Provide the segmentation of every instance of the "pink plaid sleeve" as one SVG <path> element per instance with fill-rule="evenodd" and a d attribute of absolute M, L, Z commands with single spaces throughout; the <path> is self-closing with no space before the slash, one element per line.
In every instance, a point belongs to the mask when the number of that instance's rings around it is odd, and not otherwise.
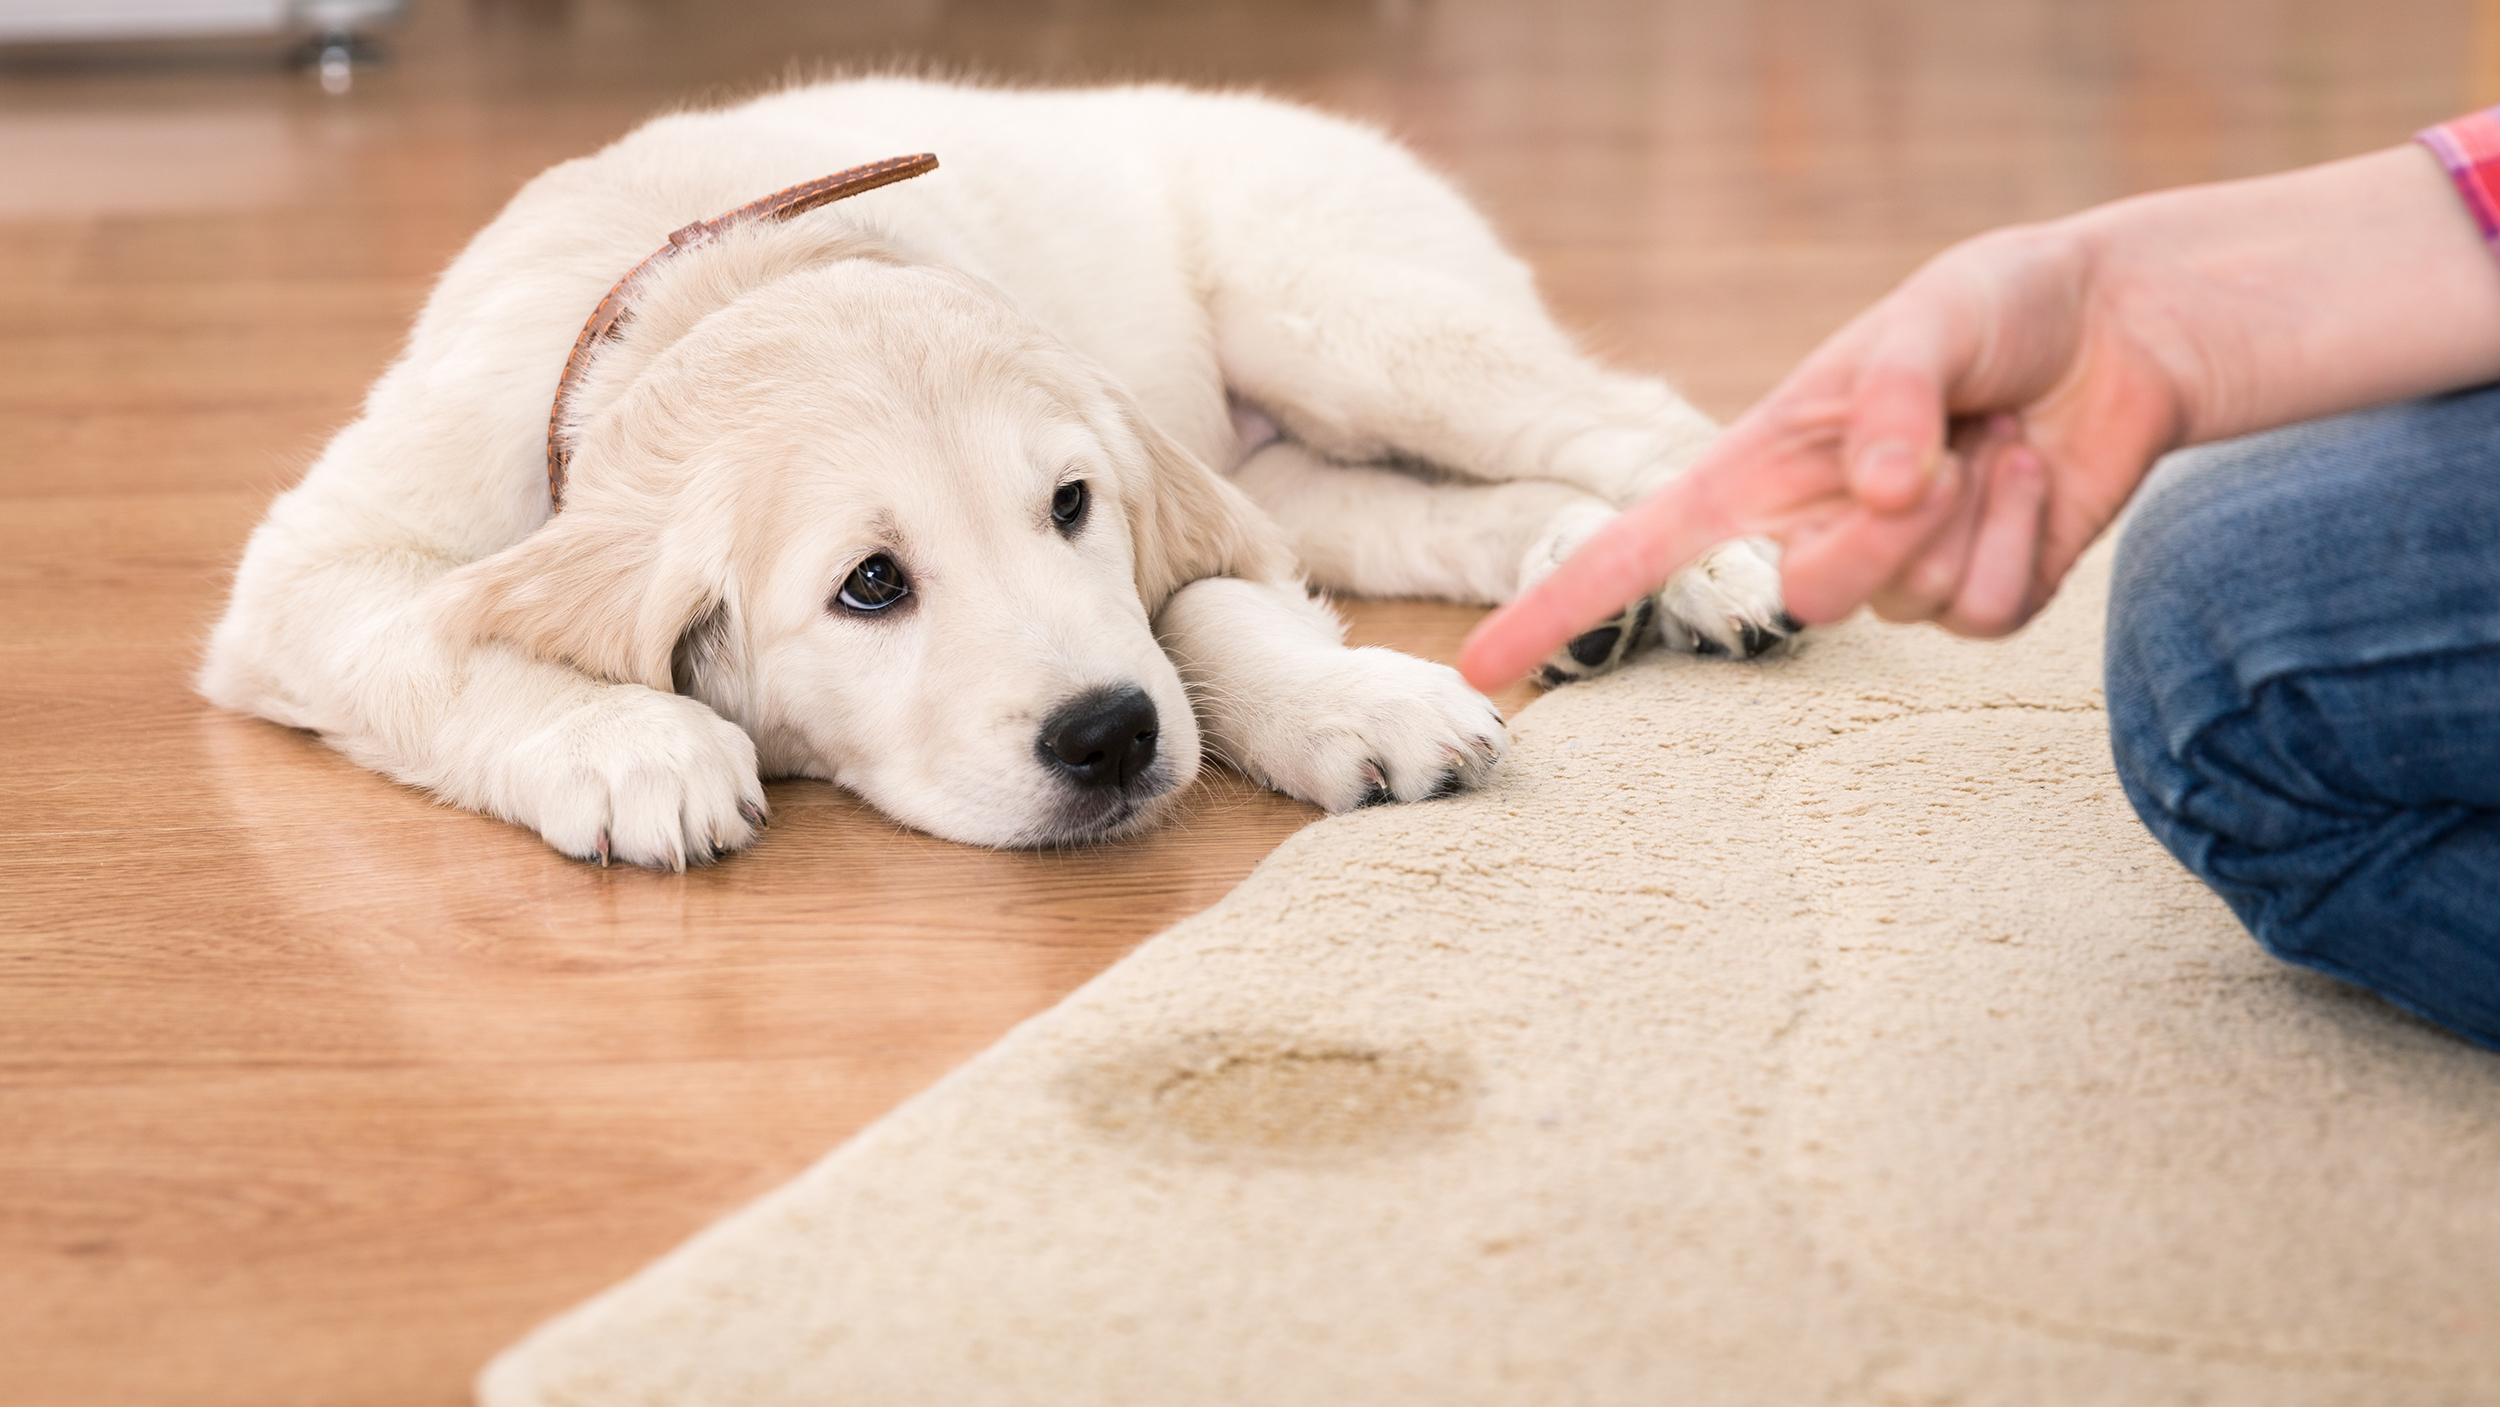
<path fill-rule="evenodd" d="M 2491 108 L 2422 129 L 2414 138 L 2440 160 L 2487 242 L 2500 257 L 2500 108 Z"/>

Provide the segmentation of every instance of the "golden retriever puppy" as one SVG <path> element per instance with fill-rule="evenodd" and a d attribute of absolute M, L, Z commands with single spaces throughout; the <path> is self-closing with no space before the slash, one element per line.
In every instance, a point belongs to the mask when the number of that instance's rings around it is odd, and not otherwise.
<path fill-rule="evenodd" d="M 212 701 L 318 733 L 370 768 L 538 831 L 567 854 L 678 868 L 746 845 L 766 816 L 760 775 L 829 778 L 907 824 L 971 844 L 1037 846 L 1113 836 L 1150 824 L 1208 754 L 1325 809 L 1420 799 L 1482 782 L 1507 744 L 1499 714 L 1446 668 L 1381 649 L 1352 650 L 1302 577 L 1360 592 L 1503 601 L 1692 455 L 1712 427 L 1658 383 L 1603 371 L 1579 356 L 1477 214 L 1399 148 L 1365 129 L 1272 101 L 1153 88 L 1018 93 L 886 78 L 799 88 L 723 111 L 670 116 L 532 181 L 453 263 L 362 411 L 254 533 L 200 678 Z M 1558 655 L 1551 681 L 1609 666 L 1654 631 L 1679 646 L 1749 654 L 1785 632 L 1770 558 L 1739 543 Z M 689 238 L 690 225 L 841 168 L 916 150 L 940 155 L 935 172 L 798 215 Z M 613 337 L 582 335 L 603 294 L 667 237 L 687 247 L 641 270 Z M 561 501 L 550 491 L 550 411 L 563 381 Z"/>

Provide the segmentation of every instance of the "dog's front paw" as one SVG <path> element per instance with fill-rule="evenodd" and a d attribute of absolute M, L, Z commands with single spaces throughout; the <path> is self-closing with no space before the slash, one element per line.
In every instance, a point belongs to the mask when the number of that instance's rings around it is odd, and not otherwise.
<path fill-rule="evenodd" d="M 1716 547 L 1671 579 L 1657 592 L 1659 636 L 1667 647 L 1697 654 L 1751 658 L 1774 648 L 1804 628 L 1783 609 L 1776 545 L 1762 539 L 1741 539 Z"/>
<path fill-rule="evenodd" d="M 604 865 L 613 860 L 678 871 L 750 844 L 767 815 L 752 739 L 698 701 L 634 686 L 613 686 L 512 748 L 498 781 L 497 811 L 535 829 L 557 850 Z"/>
<path fill-rule="evenodd" d="M 1274 718 L 1245 767 L 1277 789 L 1335 812 L 1392 801 L 1412 802 L 1471 788 L 1488 779 L 1509 740 L 1498 710 L 1447 667 L 1377 647 L 1346 650 L 1326 673 L 1313 678 L 1284 716 Z"/>

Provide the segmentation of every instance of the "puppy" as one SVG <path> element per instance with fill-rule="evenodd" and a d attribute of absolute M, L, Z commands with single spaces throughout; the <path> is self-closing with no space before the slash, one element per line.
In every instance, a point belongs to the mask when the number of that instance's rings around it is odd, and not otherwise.
<path fill-rule="evenodd" d="M 1577 354 L 1478 215 L 1401 149 L 1366 129 L 1270 100 L 1155 88 L 1017 93 L 881 78 L 795 89 L 724 111 L 673 115 L 533 180 L 452 264 L 365 407 L 253 535 L 199 681 L 213 702 L 319 733 L 367 767 L 534 830 L 569 855 L 677 868 L 745 846 L 766 817 L 759 775 L 824 777 L 929 833 L 986 846 L 1055 845 L 1149 826 L 1209 753 L 1266 784 L 1331 810 L 1423 798 L 1482 783 L 1507 745 L 1499 714 L 1446 668 L 1380 649 L 1353 649 L 1303 580 L 1358 593 L 1498 603 L 1545 573 L 1619 507 L 1679 470 L 1713 428 L 1659 383 L 1603 371 Z M 1767 552 L 1731 545 L 1555 657 L 1549 683 L 1609 667 L 1652 633 L 1679 647 L 1750 654 L 1786 632 Z M 918 150 L 939 153 L 938 170 L 779 221 L 696 223 L 841 168 Z M 584 317 L 673 230 L 676 243 L 624 285 L 612 336 L 584 335 Z"/>

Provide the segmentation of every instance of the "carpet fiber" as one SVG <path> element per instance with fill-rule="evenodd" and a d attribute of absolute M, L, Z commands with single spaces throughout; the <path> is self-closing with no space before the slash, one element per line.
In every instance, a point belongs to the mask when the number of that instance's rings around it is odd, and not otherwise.
<path fill-rule="evenodd" d="M 2357 993 L 2275 963 L 2139 828 L 2110 772 L 2097 679 L 2104 551 L 2025 636 L 1993 646 L 1862 621 L 1809 635 L 1794 656 L 1751 665 L 1659 657 L 1524 710 L 1501 784 L 1471 797 L 1350 814 L 1305 829 L 1216 907 L 1168 932 L 786 1186 L 506 1353 L 481 1383 L 489 1407 L 1063 1404 L 2452 1403 L 2500 1400 L 2500 1061 Z"/>

